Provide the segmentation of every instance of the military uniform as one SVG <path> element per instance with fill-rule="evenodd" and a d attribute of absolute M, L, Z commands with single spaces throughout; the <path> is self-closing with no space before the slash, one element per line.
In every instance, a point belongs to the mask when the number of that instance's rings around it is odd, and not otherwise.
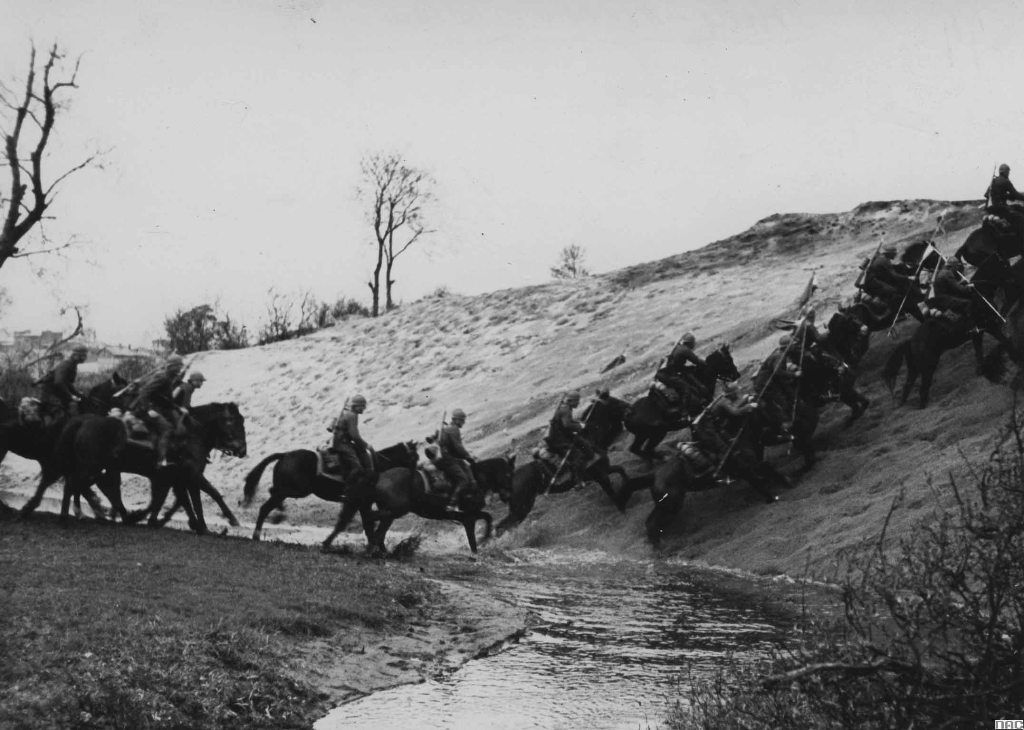
<path fill-rule="evenodd" d="M 720 463 L 730 452 L 730 444 L 737 435 L 742 423 L 742 418 L 755 410 L 757 406 L 745 398 L 733 387 L 733 391 L 725 393 L 714 401 L 694 427 L 694 437 L 703 449 Z"/>
<path fill-rule="evenodd" d="M 54 368 L 46 373 L 37 383 L 40 388 L 40 400 L 45 414 L 57 419 L 74 414 L 77 409 L 76 404 L 83 398 L 83 394 L 76 389 L 75 382 L 77 375 L 77 366 L 80 360 L 73 354 L 58 363 Z"/>
<path fill-rule="evenodd" d="M 693 341 L 681 340 L 673 349 L 656 375 L 656 379 L 675 390 L 680 396 L 684 396 L 689 392 L 705 395 L 706 386 L 702 383 L 702 378 L 707 368 L 705 361 L 697 355 L 693 347 Z"/>
<path fill-rule="evenodd" d="M 434 462 L 437 467 L 447 478 L 452 487 L 453 499 L 457 502 L 460 495 L 467 490 L 475 490 L 477 486 L 470 465 L 476 460 L 465 448 L 462 440 L 460 419 L 453 416 L 452 422 L 444 425 L 439 432 L 437 442 L 439 449 L 439 456 Z"/>
<path fill-rule="evenodd" d="M 346 479 L 352 480 L 372 472 L 372 464 L 369 453 L 369 446 L 359 433 L 358 422 L 359 411 L 350 405 L 344 408 L 335 423 L 333 429 L 332 449 L 340 458 L 343 473 Z"/>
<path fill-rule="evenodd" d="M 951 311 L 957 314 L 969 316 L 973 302 L 973 287 L 962 280 L 958 273 L 957 268 L 946 265 L 938 272 L 933 283 L 934 289 L 934 295 L 931 301 L 932 305 L 939 309 Z"/>
<path fill-rule="evenodd" d="M 988 201 L 987 212 L 996 215 L 1010 223 L 1012 231 L 1019 235 L 1024 227 L 1024 217 L 1019 213 L 1015 211 L 1008 205 L 1008 201 L 1019 201 L 1024 202 L 1024 195 L 1017 191 L 1009 178 L 1009 167 L 1001 166 L 1000 174 L 993 178 L 985 193 L 985 197 Z"/>
<path fill-rule="evenodd" d="M 567 462 L 578 472 L 591 463 L 597 456 L 593 447 L 583 435 L 583 424 L 574 418 L 573 413 L 574 405 L 578 403 L 578 396 L 574 404 L 571 399 L 566 397 L 561 400 L 549 424 L 548 432 L 544 440 L 550 450 L 559 456 L 564 457 L 568 456 Z"/>
<path fill-rule="evenodd" d="M 869 264 L 865 273 L 865 279 L 862 287 L 865 292 L 883 299 L 892 306 L 898 306 L 901 299 L 907 294 L 915 280 L 913 276 L 901 272 L 893 261 L 890 252 L 882 251 L 875 255 Z"/>
<path fill-rule="evenodd" d="M 169 360 L 163 369 L 146 377 L 139 386 L 139 391 L 131 406 L 132 412 L 148 426 L 155 437 L 155 446 L 158 465 L 165 465 L 167 458 L 170 438 L 176 426 L 178 409 L 174 402 L 173 396 L 183 365 L 179 359 Z"/>

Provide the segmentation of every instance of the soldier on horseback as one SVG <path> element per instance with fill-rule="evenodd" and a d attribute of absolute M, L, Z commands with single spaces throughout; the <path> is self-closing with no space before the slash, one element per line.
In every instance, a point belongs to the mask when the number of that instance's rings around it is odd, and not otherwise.
<path fill-rule="evenodd" d="M 937 274 L 933 283 L 934 289 L 934 295 L 928 302 L 933 308 L 930 312 L 935 316 L 936 312 L 940 316 L 950 313 L 956 317 L 970 318 L 974 297 L 974 286 L 963 278 L 963 264 L 958 258 L 950 258 Z"/>
<path fill-rule="evenodd" d="M 196 370 L 192 370 L 185 381 L 181 382 L 174 391 L 173 395 L 173 399 L 176 405 L 181 408 L 191 411 L 191 401 L 194 391 L 202 387 L 205 380 L 204 374 Z"/>
<path fill-rule="evenodd" d="M 154 436 L 157 462 L 159 467 L 166 466 L 169 441 L 183 412 L 174 402 L 173 393 L 185 366 L 182 357 L 175 353 L 167 358 L 163 367 L 147 376 L 140 384 L 138 393 L 130 408 L 136 417 L 144 422 Z"/>
<path fill-rule="evenodd" d="M 85 396 L 76 388 L 77 366 L 87 360 L 88 348 L 83 344 L 76 344 L 68 355 L 36 382 L 40 389 L 40 400 L 44 422 L 51 423 L 77 413 L 78 405 Z"/>
<path fill-rule="evenodd" d="M 1014 239 L 1019 241 L 1021 234 L 1024 229 L 1024 216 L 1011 208 L 1008 203 L 1012 201 L 1024 202 L 1024 195 L 1017 191 L 1009 178 L 1010 167 L 1002 163 L 998 169 L 998 175 L 993 178 L 985 193 L 987 204 L 986 210 L 989 214 L 994 215 L 1003 220 L 1009 225 L 1009 233 L 1013 235 Z"/>
<path fill-rule="evenodd" d="M 365 411 L 368 403 L 363 395 L 355 395 L 348 399 L 333 426 L 333 437 L 331 450 L 338 456 L 343 474 L 347 482 L 351 484 L 363 480 L 372 473 L 372 464 L 369 452 L 370 448 L 359 432 L 358 423 L 359 415 Z"/>
<path fill-rule="evenodd" d="M 551 420 L 544 440 L 549 450 L 568 464 L 571 470 L 578 475 L 597 460 L 599 456 L 583 434 L 584 424 L 573 417 L 573 409 L 579 405 L 581 395 L 575 391 L 570 391 L 561 399 Z"/>
<path fill-rule="evenodd" d="M 723 385 L 723 393 L 708 408 L 702 416 L 694 423 L 693 436 L 700 446 L 720 467 L 730 453 L 732 441 L 736 438 L 742 425 L 742 418 L 757 410 L 757 405 L 752 396 L 741 394 L 737 383 L 733 381 Z"/>
<path fill-rule="evenodd" d="M 778 426 L 781 435 L 788 435 L 792 425 L 789 409 L 797 394 L 797 384 L 802 373 L 793 353 L 792 340 L 789 335 L 784 335 L 780 338 L 778 347 L 764 360 L 753 380 L 753 384 L 761 395 L 766 417 L 772 423 Z"/>
<path fill-rule="evenodd" d="M 682 406 L 688 393 L 702 394 L 705 389 L 702 380 L 708 366 L 704 360 L 695 353 L 696 340 L 694 335 L 688 332 L 684 334 L 655 375 L 656 380 L 672 389 L 677 396 L 676 403 Z"/>
<path fill-rule="evenodd" d="M 462 442 L 461 428 L 466 422 L 466 413 L 457 407 L 452 413 L 450 423 L 444 424 L 439 431 L 437 441 L 439 456 L 432 462 L 447 479 L 452 488 L 452 500 L 457 504 L 461 494 L 467 491 L 475 491 L 477 487 L 470 465 L 477 461 L 466 449 Z"/>
<path fill-rule="evenodd" d="M 895 244 L 889 243 L 882 247 L 867 266 L 862 289 L 865 293 L 882 300 L 886 306 L 888 316 L 895 316 L 902 300 L 910 295 L 912 302 L 917 300 L 911 295 L 917 282 L 914 274 L 902 271 L 894 261 L 897 251 Z"/>

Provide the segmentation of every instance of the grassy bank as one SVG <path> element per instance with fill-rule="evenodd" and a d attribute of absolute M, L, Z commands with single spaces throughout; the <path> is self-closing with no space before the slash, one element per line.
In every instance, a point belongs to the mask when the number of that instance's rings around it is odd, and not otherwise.
<path fill-rule="evenodd" d="M 52 516 L 40 515 L 28 522 L 0 519 L 0 728 L 102 727 L 145 728 L 307 727 L 330 708 L 333 697 L 314 685 L 316 669 L 339 653 L 366 652 L 366 645 L 409 632 L 409 625 L 427 620 L 434 611 L 453 612 L 436 585 L 423 579 L 414 568 L 352 556 L 326 555 L 313 548 L 190 535 L 177 531 L 102 525 L 84 520 L 62 528 Z"/>

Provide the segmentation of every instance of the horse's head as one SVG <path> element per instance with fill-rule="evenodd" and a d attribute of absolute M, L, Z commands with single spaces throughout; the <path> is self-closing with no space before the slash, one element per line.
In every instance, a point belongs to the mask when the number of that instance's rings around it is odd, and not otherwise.
<path fill-rule="evenodd" d="M 491 491 L 497 494 L 503 501 L 507 501 L 511 492 L 516 457 L 514 452 L 504 456 L 475 461 L 471 466 L 474 478 L 483 492 Z"/>
<path fill-rule="evenodd" d="M 733 359 L 728 343 L 722 343 L 704 359 L 715 378 L 729 382 L 740 379 L 740 374 Z"/>
<path fill-rule="evenodd" d="M 229 455 L 243 457 L 247 454 L 246 434 L 243 416 L 235 403 L 212 403 L 194 407 L 191 412 L 192 417 L 202 425 L 212 438 L 211 446 Z"/>
<path fill-rule="evenodd" d="M 417 443 L 414 439 L 406 442 L 400 442 L 381 450 L 375 452 L 374 466 L 376 472 L 382 472 L 388 469 L 400 467 L 404 468 L 415 469 L 419 461 L 419 456 L 417 452 Z"/>

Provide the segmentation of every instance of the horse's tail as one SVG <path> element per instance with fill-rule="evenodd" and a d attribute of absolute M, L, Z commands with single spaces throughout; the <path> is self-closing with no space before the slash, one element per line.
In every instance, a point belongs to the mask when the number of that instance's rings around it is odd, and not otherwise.
<path fill-rule="evenodd" d="M 243 492 L 242 506 L 249 506 L 255 495 L 260 480 L 265 469 L 269 464 L 278 460 L 287 454 L 283 452 L 278 452 L 266 457 L 251 470 L 246 477 Z"/>
<path fill-rule="evenodd" d="M 909 357 L 909 350 L 910 342 L 907 340 L 896 347 L 888 359 L 883 369 L 882 376 L 883 381 L 891 394 L 894 392 L 896 380 L 902 366 L 905 358 Z"/>

